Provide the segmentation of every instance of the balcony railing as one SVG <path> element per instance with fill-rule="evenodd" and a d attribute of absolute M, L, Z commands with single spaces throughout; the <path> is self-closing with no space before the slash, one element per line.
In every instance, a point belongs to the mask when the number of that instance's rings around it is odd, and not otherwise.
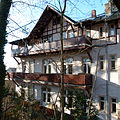
<path fill-rule="evenodd" d="M 41 84 L 41 83 L 54 85 L 59 84 L 61 80 L 60 79 L 60 74 L 49 74 L 33 73 L 12 73 L 11 77 L 18 82 L 27 82 Z M 64 84 L 68 86 L 91 86 L 92 84 L 92 76 L 93 75 L 89 74 L 82 73 L 77 75 L 72 75 L 68 74 L 64 75 Z"/>
<path fill-rule="evenodd" d="M 16 49 L 12 49 L 12 54 L 13 56 L 22 55 L 28 55 L 40 53 L 53 52 L 60 51 L 61 46 L 60 41 L 55 41 L 51 42 L 47 42 L 36 44 L 30 47 L 31 46 L 27 47 L 20 47 Z M 85 48 L 91 45 L 91 41 L 92 43 L 91 39 L 85 36 L 83 36 L 79 37 L 69 38 L 63 41 L 63 44 L 64 50 L 76 49 L 80 49 Z"/>

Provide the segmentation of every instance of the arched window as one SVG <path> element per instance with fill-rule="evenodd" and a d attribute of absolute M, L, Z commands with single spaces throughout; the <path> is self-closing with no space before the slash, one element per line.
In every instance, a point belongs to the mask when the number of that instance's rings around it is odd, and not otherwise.
<path fill-rule="evenodd" d="M 72 74 L 73 72 L 73 58 L 68 58 L 64 60 L 64 74 Z"/>
<path fill-rule="evenodd" d="M 44 60 L 43 63 L 43 72 L 46 73 L 51 73 L 51 66 L 52 60 L 50 59 L 46 59 L 48 60 Z"/>

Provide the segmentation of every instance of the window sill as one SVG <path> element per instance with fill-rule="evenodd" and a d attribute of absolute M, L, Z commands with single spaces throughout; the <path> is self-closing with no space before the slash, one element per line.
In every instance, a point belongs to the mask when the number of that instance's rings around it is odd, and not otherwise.
<path fill-rule="evenodd" d="M 110 72 L 117 72 L 117 70 L 115 69 L 111 69 Z"/>
<path fill-rule="evenodd" d="M 99 69 L 99 71 L 104 72 L 106 71 L 103 69 Z"/>

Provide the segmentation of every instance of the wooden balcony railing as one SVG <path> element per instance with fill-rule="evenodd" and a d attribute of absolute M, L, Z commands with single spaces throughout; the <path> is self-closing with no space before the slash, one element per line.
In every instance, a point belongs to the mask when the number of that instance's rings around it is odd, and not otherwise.
<path fill-rule="evenodd" d="M 10 76 L 12 78 L 18 82 L 26 82 L 24 81 L 28 82 L 37 83 L 39 84 L 40 82 L 49 83 L 60 83 L 60 74 L 49 74 L 33 73 L 19 73 L 15 72 L 17 73 L 11 73 Z M 71 85 L 82 86 L 87 86 L 92 85 L 92 76 L 93 75 L 89 74 L 82 73 L 77 75 L 68 74 L 64 75 L 64 84 L 69 85 L 67 86 Z"/>
<path fill-rule="evenodd" d="M 16 49 L 12 49 L 12 54 L 13 56 L 22 55 L 28 55 L 40 53 L 53 52 L 60 51 L 61 46 L 60 44 L 60 40 L 56 41 L 50 42 L 47 42 L 36 44 L 30 47 L 31 46 L 27 47 L 29 46 L 25 47 L 20 47 Z M 92 42 L 90 38 L 85 36 L 80 36 L 82 37 L 77 37 L 65 39 L 63 42 L 64 50 L 76 49 L 80 49 L 85 48 L 90 46 Z M 10 43 L 14 45 L 14 42 Z"/>

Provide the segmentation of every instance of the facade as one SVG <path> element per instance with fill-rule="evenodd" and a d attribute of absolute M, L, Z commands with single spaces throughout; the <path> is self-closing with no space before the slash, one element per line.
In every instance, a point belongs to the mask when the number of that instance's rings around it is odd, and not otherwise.
<path fill-rule="evenodd" d="M 120 45 L 120 15 L 117 11 L 113 11 L 106 9 L 106 12 L 106 13 L 96 16 L 96 11 L 94 10 L 92 11 L 92 15 L 90 18 L 86 19 L 76 22 L 68 17 L 64 15 L 63 34 L 63 41 L 64 55 L 63 53 L 64 61 L 64 83 L 65 89 L 69 88 L 73 88 L 84 89 L 90 95 L 92 89 L 93 93 L 94 103 L 100 112 L 100 118 L 105 120 L 106 116 L 112 120 L 117 120 L 120 116 L 120 93 L 119 95 L 120 87 Z M 60 105 L 60 100 L 59 96 L 60 86 L 60 70 L 61 66 L 60 61 L 60 46 L 61 48 L 60 39 L 60 12 L 49 6 L 47 6 L 39 20 L 33 29 L 28 37 L 23 39 L 11 42 L 12 48 L 12 55 L 16 60 L 18 64 L 17 72 L 13 73 L 12 77 L 20 86 L 16 86 L 16 90 L 20 92 L 20 87 L 24 88 L 27 96 L 33 95 L 35 99 L 40 101 L 42 105 L 52 108 L 56 102 L 56 106 L 59 111 Z M 71 113 L 66 108 L 65 109 L 66 113 Z M 106 4 L 106 8 L 108 9 L 109 4 Z"/>

